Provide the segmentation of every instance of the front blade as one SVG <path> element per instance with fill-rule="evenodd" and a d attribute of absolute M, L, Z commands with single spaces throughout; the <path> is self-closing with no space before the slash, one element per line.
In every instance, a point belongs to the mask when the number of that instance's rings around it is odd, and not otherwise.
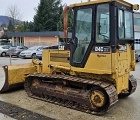
<path fill-rule="evenodd" d="M 0 92 L 5 92 L 11 89 L 21 87 L 19 86 L 23 86 L 23 83 L 25 80 L 26 75 L 31 74 L 36 72 L 36 67 L 29 63 L 29 64 L 12 65 L 6 66 L 8 65 L 4 66 L 3 65 L 3 70 L 1 67 L 0 69 L 1 73 L 0 71 Z"/>

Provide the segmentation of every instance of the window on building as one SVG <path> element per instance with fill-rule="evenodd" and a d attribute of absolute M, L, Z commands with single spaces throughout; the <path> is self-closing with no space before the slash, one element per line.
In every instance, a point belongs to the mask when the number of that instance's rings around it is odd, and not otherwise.
<path fill-rule="evenodd" d="M 140 26 L 140 18 L 134 18 L 134 25 L 136 25 Z"/>
<path fill-rule="evenodd" d="M 135 39 L 135 44 L 140 44 L 140 39 Z"/>

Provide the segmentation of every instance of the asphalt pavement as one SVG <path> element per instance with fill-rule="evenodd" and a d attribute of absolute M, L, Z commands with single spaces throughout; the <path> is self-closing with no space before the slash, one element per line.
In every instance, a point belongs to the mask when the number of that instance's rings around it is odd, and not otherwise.
<path fill-rule="evenodd" d="M 17 120 L 4 114 L 0 113 L 0 120 Z"/>
<path fill-rule="evenodd" d="M 13 57 L 12 58 L 8 57 L 0 57 L 0 67 L 1 67 L 5 65 L 12 65 L 16 64 L 29 63 L 33 60 L 29 59 L 24 59 Z"/>

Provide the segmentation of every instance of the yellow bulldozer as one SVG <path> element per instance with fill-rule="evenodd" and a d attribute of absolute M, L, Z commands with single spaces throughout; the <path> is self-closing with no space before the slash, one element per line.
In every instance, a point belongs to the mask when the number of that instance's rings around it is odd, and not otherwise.
<path fill-rule="evenodd" d="M 133 10 L 138 10 L 139 6 L 136 4 L 134 5 L 123 0 L 94 0 L 92 1 L 84 2 L 70 5 L 65 7 L 64 12 L 64 38 L 67 39 L 68 37 L 68 26 L 67 22 L 68 18 L 68 11 L 72 10 L 74 14 L 73 21 L 72 38 L 70 42 L 70 50 L 53 50 L 49 49 L 43 50 L 43 56 L 42 61 L 32 60 L 32 63 L 20 65 L 3 66 L 4 71 L 3 76 L 0 83 L 4 83 L 1 87 L 1 92 L 4 92 L 23 84 L 24 83 L 25 90 L 30 97 L 36 98 L 67 107 L 97 115 L 106 113 L 118 100 L 118 96 L 125 97 L 129 96 L 136 90 L 137 82 L 135 78 L 129 72 L 135 70 L 135 61 L 134 38 L 134 29 Z"/>

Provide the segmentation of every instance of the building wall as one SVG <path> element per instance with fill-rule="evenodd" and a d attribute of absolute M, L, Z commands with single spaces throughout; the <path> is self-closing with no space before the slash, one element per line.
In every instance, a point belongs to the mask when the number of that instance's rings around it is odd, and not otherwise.
<path fill-rule="evenodd" d="M 137 32 L 139 31 L 140 33 L 140 13 L 138 12 L 136 13 L 134 13 L 134 31 L 138 31 Z"/>
<path fill-rule="evenodd" d="M 140 32 L 134 32 L 135 39 L 140 39 Z"/>
<path fill-rule="evenodd" d="M 58 37 L 24 37 L 24 45 L 28 47 L 39 45 L 50 46 L 59 44 L 58 43 Z"/>
<path fill-rule="evenodd" d="M 15 46 L 19 45 L 23 45 L 29 47 L 40 45 L 47 46 L 58 45 L 58 40 L 60 39 L 56 36 L 57 37 L 13 37 L 12 40 L 12 44 Z"/>
<path fill-rule="evenodd" d="M 135 32 L 135 50 L 140 50 L 140 32 Z"/>
<path fill-rule="evenodd" d="M 136 12 L 138 13 L 134 13 L 134 31 L 135 45 L 135 50 L 140 50 L 140 12 Z"/>
<path fill-rule="evenodd" d="M 12 37 L 12 41 L 11 41 L 13 46 L 23 46 L 24 44 L 24 40 L 23 39 L 25 38 L 21 37 Z"/>

